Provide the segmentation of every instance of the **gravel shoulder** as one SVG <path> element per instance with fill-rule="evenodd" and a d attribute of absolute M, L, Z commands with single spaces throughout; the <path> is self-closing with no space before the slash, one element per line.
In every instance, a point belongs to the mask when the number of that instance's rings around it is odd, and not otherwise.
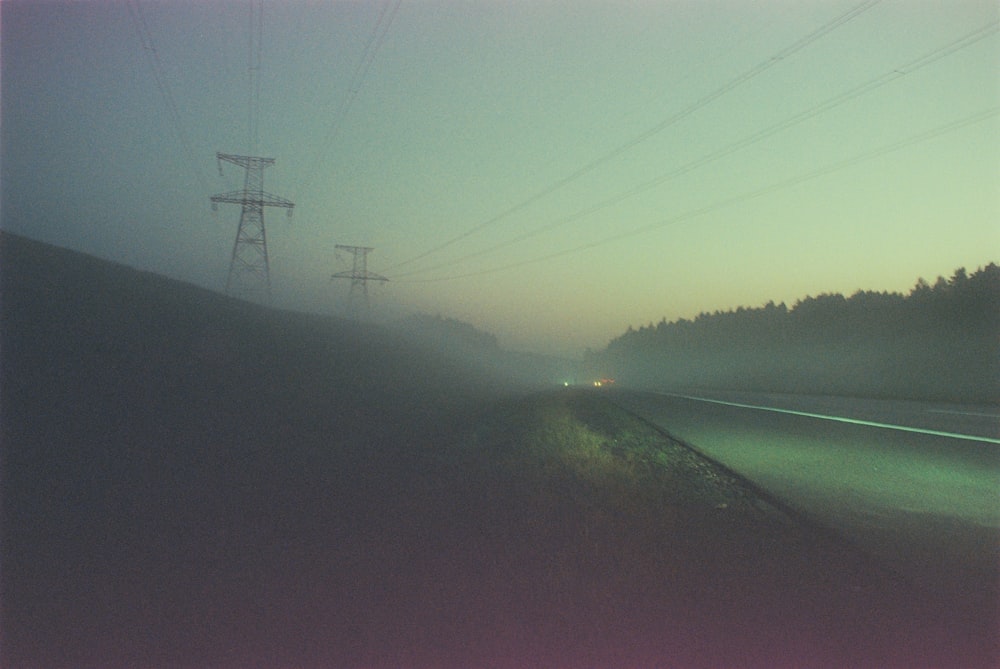
<path fill-rule="evenodd" d="M 726 666 L 900 666 L 991 666 L 996 648 L 980 620 L 951 620 L 933 598 L 830 531 L 778 506 L 750 483 L 611 404 L 596 391 L 541 394 L 508 405 L 482 420 L 463 470 L 476 472 L 474 486 L 492 518 L 482 534 L 508 551 L 538 553 L 546 568 L 533 587 L 552 596 L 546 603 L 552 615 L 568 616 L 579 642 L 602 640 L 592 651 L 619 666 Z"/>

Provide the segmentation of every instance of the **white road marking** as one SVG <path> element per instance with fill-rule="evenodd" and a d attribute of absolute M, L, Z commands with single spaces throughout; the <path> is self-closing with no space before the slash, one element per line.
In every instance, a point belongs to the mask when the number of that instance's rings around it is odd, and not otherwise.
<path fill-rule="evenodd" d="M 953 410 L 935 409 L 928 409 L 928 413 L 937 413 L 968 416 L 992 418 L 996 420 L 1000 420 L 1000 414 L 966 411 Z"/>
<path fill-rule="evenodd" d="M 808 417 L 845 423 L 928 435 L 996 444 L 1000 444 L 1000 439 L 965 434 L 940 431 L 914 427 L 875 422 L 839 416 L 834 416 L 801 411 L 733 402 L 694 396 L 671 393 L 654 393 L 656 394 L 743 408 Z"/>

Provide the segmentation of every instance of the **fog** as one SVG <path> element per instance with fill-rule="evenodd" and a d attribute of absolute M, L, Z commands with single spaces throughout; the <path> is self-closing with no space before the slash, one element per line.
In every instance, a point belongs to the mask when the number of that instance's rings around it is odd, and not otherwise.
<path fill-rule="evenodd" d="M 89 3 L 13 0 L 3 5 L 3 229 L 221 292 L 226 285 L 243 209 L 234 197 L 212 212 L 210 197 L 244 189 L 247 173 L 240 165 L 216 160 L 219 153 L 273 159 L 261 175 L 269 278 L 275 306 L 341 316 L 349 311 L 349 283 L 330 276 L 354 270 L 339 246 L 371 247 L 366 270 L 390 280 L 369 283 L 372 315 L 387 322 L 416 312 L 456 319 L 497 336 L 503 348 L 579 357 L 585 349 L 600 350 L 632 325 L 833 292 L 907 291 L 915 279 L 986 265 L 998 246 L 997 39 L 995 2 L 984 0 L 912 8 L 906 4 L 827 2 L 725 7 L 697 2 L 632 6 L 469 3 Z M 295 204 L 290 221 L 280 206 L 270 197 Z"/>
<path fill-rule="evenodd" d="M 274 667 L 777 666 L 995 665 L 994 620 L 978 573 L 956 579 L 981 595 L 959 614 L 828 528 L 768 502 L 769 492 L 615 402 L 615 392 L 709 389 L 996 404 L 998 396 L 1000 129 L 998 10 L 993 0 L 922 4 L 824 0 L 789 3 L 371 2 L 227 0 L 199 2 L 0 2 L 0 385 L 2 588 L 0 664 L 11 667 Z M 794 474 L 797 449 L 774 468 Z M 957 490 L 942 478 L 938 501 Z M 937 465 L 911 462 L 923 476 Z"/>
<path fill-rule="evenodd" d="M 993 263 L 972 272 L 957 268 L 949 280 L 939 276 L 933 287 L 921 278 L 908 294 L 860 291 L 848 297 L 835 293 L 800 299 L 791 308 L 771 302 L 762 307 L 701 314 L 694 321 L 684 319 L 631 329 L 610 343 L 606 350 L 589 356 L 589 366 L 620 376 L 622 381 L 644 387 L 703 387 L 813 394 L 943 400 L 991 403 L 998 400 L 996 379 L 1000 377 L 995 336 L 1000 329 L 1000 269 Z"/>

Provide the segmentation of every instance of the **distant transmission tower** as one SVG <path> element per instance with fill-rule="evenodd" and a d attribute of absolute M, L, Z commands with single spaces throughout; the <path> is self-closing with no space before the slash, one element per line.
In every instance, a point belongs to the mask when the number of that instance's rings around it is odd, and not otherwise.
<path fill-rule="evenodd" d="M 213 210 L 217 210 L 218 203 L 232 203 L 242 205 L 239 225 L 231 256 L 231 262 L 226 284 L 226 293 L 243 298 L 270 301 L 271 289 L 263 210 L 265 206 L 286 207 L 290 218 L 294 204 L 289 200 L 267 193 L 263 189 L 263 169 L 275 163 L 275 159 L 217 153 L 219 172 L 221 176 L 223 160 L 245 168 L 245 181 L 243 190 L 227 192 L 211 196 Z"/>
<path fill-rule="evenodd" d="M 359 300 L 363 300 L 363 307 L 366 312 L 370 307 L 367 288 L 368 281 L 378 281 L 385 282 L 390 279 L 367 270 L 367 255 L 375 249 L 371 247 L 365 247 L 342 245 L 337 244 L 334 249 L 351 253 L 353 258 L 352 270 L 335 273 L 330 278 L 346 278 L 351 279 L 349 298 L 349 308 L 353 318 L 358 318 L 360 314 Z"/>

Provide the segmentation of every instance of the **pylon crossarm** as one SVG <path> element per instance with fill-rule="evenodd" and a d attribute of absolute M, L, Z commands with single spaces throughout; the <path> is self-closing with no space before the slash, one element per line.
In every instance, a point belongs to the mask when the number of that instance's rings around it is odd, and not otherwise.
<path fill-rule="evenodd" d="M 245 192 L 241 190 L 242 191 L 233 191 L 214 195 L 210 197 L 211 202 L 216 203 L 227 203 L 242 204 L 244 200 Z"/>
<path fill-rule="evenodd" d="M 358 280 L 373 281 L 380 281 L 389 282 L 388 278 L 371 272 L 367 272 L 362 274 L 356 273 L 352 271 L 345 271 L 332 274 L 330 278 L 346 278 Z"/>
<path fill-rule="evenodd" d="M 287 199 L 265 192 L 259 193 L 249 193 L 242 190 L 217 194 L 210 197 L 211 202 L 216 203 L 251 204 L 255 204 L 263 206 L 270 206 L 290 208 L 294 208 L 294 203 Z"/>
<path fill-rule="evenodd" d="M 291 208 L 295 206 L 293 202 L 284 198 L 269 193 L 263 192 L 261 203 L 267 206 L 273 206 Z"/>
<path fill-rule="evenodd" d="M 221 161 L 229 162 L 247 168 L 256 168 L 260 169 L 275 163 L 275 159 L 271 158 L 239 155 L 231 154 L 217 153 L 217 159 L 221 172 Z"/>

